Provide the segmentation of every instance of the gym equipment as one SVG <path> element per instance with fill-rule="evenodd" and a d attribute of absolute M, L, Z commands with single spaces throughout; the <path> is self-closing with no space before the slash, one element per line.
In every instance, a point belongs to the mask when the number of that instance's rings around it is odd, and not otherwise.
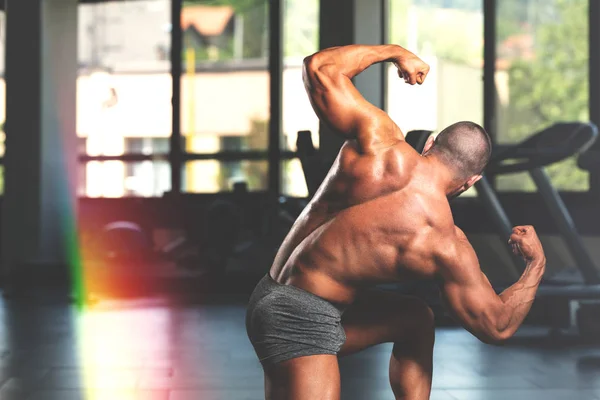
<path fill-rule="evenodd" d="M 579 334 L 585 339 L 596 341 L 600 340 L 600 302 L 591 300 L 593 301 L 581 301 L 576 312 L 576 323 L 579 329 Z M 588 150 L 580 154 L 578 158 L 578 167 L 589 172 L 590 193 L 596 196 L 600 196 L 600 140 L 597 140 Z"/>
<path fill-rule="evenodd" d="M 299 131 L 297 135 L 296 146 L 297 144 L 297 153 L 301 164 L 309 194 L 309 200 L 313 196 L 328 172 L 330 165 L 326 164 L 322 156 L 314 146 L 311 133 L 310 131 Z"/>
<path fill-rule="evenodd" d="M 600 299 L 600 274 L 594 262 L 588 253 L 569 213 L 557 190 L 553 187 L 544 167 L 576 155 L 585 153 L 597 139 L 598 134 L 597 127 L 590 123 L 557 123 L 533 135 L 521 143 L 508 146 L 498 146 L 485 173 L 489 175 L 497 175 L 521 172 L 528 172 L 533 180 L 547 208 L 576 264 L 574 271 L 578 272 L 569 281 L 562 277 L 545 278 L 539 288 L 532 315 L 540 314 L 553 329 L 553 333 L 560 333 L 562 329 L 577 327 L 581 337 L 600 337 L 597 323 L 591 321 L 597 316 L 598 304 L 593 304 Z M 499 232 L 503 238 L 508 237 L 512 229 L 510 222 L 488 180 L 485 176 L 476 186 L 477 192 L 485 207 L 493 218 Z M 522 272 L 523 263 L 514 265 Z"/>
<path fill-rule="evenodd" d="M 428 138 L 434 132 L 429 130 L 412 130 L 407 133 L 405 137 L 406 142 L 412 146 L 418 153 L 422 153 Z"/>
<path fill-rule="evenodd" d="M 242 210 L 234 199 L 218 198 L 207 204 L 201 221 L 192 221 L 187 228 L 185 236 L 168 243 L 160 248 L 156 248 L 152 234 L 137 223 L 132 221 L 117 221 L 111 222 L 102 227 L 99 233 L 91 244 L 90 261 L 108 261 L 127 264 L 134 263 L 151 264 L 171 262 L 185 267 L 197 270 L 205 269 L 216 270 L 223 269 L 227 258 L 233 251 L 242 229 Z"/>
<path fill-rule="evenodd" d="M 209 265 L 213 271 L 220 273 L 224 273 L 227 260 L 236 245 L 242 226 L 242 213 L 239 207 L 234 202 L 223 199 L 217 199 L 208 206 L 205 212 L 202 253 L 202 257 Z"/>
<path fill-rule="evenodd" d="M 151 259 L 154 253 L 152 240 L 150 236 L 139 224 L 129 221 L 115 221 L 106 225 L 101 229 L 95 249 L 100 256 L 112 261 L 118 261 L 145 262 Z"/>
<path fill-rule="evenodd" d="M 275 219 L 265 218 L 265 214 L 255 209 L 256 205 L 265 211 L 273 205 L 271 199 L 258 200 L 249 193 L 246 182 L 239 182 L 234 185 L 233 194 L 221 194 L 209 203 L 205 209 L 203 218 L 193 225 L 201 227 L 197 235 L 198 248 L 196 265 L 202 265 L 215 276 L 223 274 L 227 271 L 246 270 L 271 263 L 283 239 L 290 229 L 303 208 L 298 208 L 295 199 L 291 199 L 281 196 L 275 210 L 277 214 L 273 215 L 269 213 Z"/>
<path fill-rule="evenodd" d="M 598 302 L 588 301 L 580 301 L 575 316 L 579 334 L 583 338 L 587 340 L 596 342 L 600 340 L 600 305 Z"/>
<path fill-rule="evenodd" d="M 590 192 L 596 196 L 600 196 L 600 140 L 597 140 L 588 150 L 580 154 L 577 161 L 578 166 L 580 169 L 588 171 L 590 174 L 590 189 L 589 187 Z"/>
<path fill-rule="evenodd" d="M 584 152 L 594 143 L 598 135 L 596 126 L 589 123 L 557 123 L 531 136 L 521 143 L 505 146 L 496 146 L 485 175 L 502 175 L 528 171 L 550 213 L 551 218 L 556 224 L 563 239 L 574 259 L 580 276 L 574 278 L 577 283 L 600 284 L 600 277 L 598 269 L 587 251 L 570 215 L 558 192 L 553 186 L 548 175 L 543 168 L 547 166 Z M 503 238 L 511 236 L 512 228 L 508 218 L 488 180 L 485 176 L 476 186 L 477 192 L 485 207 L 493 218 L 499 232 Z M 544 283 L 570 283 L 557 280 L 546 279 Z M 524 264 L 516 264 L 519 274 L 523 273 Z"/>

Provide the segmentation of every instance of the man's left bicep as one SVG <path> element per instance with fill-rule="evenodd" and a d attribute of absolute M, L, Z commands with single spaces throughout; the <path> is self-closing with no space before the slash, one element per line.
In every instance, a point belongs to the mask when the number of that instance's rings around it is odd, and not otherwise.
<path fill-rule="evenodd" d="M 362 151 L 369 152 L 381 147 L 388 147 L 396 142 L 405 140 L 401 130 L 391 119 L 387 113 L 367 101 L 356 88 L 350 79 L 342 74 L 327 73 L 325 70 L 305 70 L 305 86 L 312 106 L 319 119 L 346 139 L 357 139 Z"/>
<path fill-rule="evenodd" d="M 317 67 L 309 63 L 305 63 L 304 70 L 304 82 L 306 91 L 313 109 L 321 121 L 332 128 L 335 132 L 348 139 L 356 138 L 358 125 L 357 114 L 359 110 L 357 102 L 356 93 L 352 93 L 353 85 L 349 78 L 339 73 L 331 66 L 326 65 Z"/>

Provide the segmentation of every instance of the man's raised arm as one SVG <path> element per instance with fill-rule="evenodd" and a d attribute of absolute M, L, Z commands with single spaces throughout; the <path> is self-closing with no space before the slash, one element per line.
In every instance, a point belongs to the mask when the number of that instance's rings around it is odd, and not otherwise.
<path fill-rule="evenodd" d="M 429 66 L 412 53 L 397 45 L 350 45 L 322 50 L 306 58 L 303 67 L 303 80 L 312 105 L 318 117 L 347 139 L 357 139 L 362 150 L 367 153 L 391 145 L 405 138 L 399 128 L 384 111 L 374 106 L 364 99 L 350 80 L 375 63 L 388 61 L 395 63 L 399 70 L 399 74 L 409 84 L 422 84 L 429 70 Z"/>
<path fill-rule="evenodd" d="M 535 298 L 536 292 L 544 272 L 546 260 L 541 244 L 532 226 L 514 227 L 510 240 L 514 253 L 521 254 L 527 263 L 526 269 L 518 281 L 499 295 L 494 292 L 486 276 L 481 272 L 477 258 L 473 249 L 461 231 L 454 248 L 447 250 L 441 258 L 442 270 L 442 297 L 450 313 L 461 322 L 464 327 L 483 342 L 493 344 L 500 343 L 509 338 L 515 333 L 526 317 Z"/>

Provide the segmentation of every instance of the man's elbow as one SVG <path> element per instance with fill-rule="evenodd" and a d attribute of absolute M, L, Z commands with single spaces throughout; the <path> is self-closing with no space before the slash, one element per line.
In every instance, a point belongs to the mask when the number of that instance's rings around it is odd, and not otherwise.
<path fill-rule="evenodd" d="M 494 345 L 502 345 L 512 337 L 516 331 L 518 326 L 510 323 L 511 319 L 511 314 L 506 312 L 507 310 L 502 303 L 499 308 L 486 309 L 486 312 L 482 313 L 479 326 L 481 335 L 478 336 L 481 341 L 487 344 Z"/>
<path fill-rule="evenodd" d="M 337 77 L 340 73 L 339 67 L 332 58 L 325 54 L 319 53 L 315 53 L 315 54 L 305 57 L 303 61 L 304 76 L 309 77 L 313 79 Z"/>
<path fill-rule="evenodd" d="M 303 73 L 303 82 L 309 93 L 313 93 L 313 91 L 318 90 L 330 91 L 335 88 L 339 87 L 343 82 L 343 76 L 339 71 L 336 65 L 329 63 L 325 60 L 321 60 L 318 52 L 316 55 L 310 56 L 304 60 Z"/>
<path fill-rule="evenodd" d="M 303 69 L 302 73 L 303 81 L 306 87 L 312 87 L 311 83 L 314 79 L 315 73 L 318 69 L 316 62 L 314 59 L 315 55 L 311 55 L 304 58 L 303 63 Z"/>
<path fill-rule="evenodd" d="M 303 60 L 303 66 L 306 71 L 315 71 L 319 69 L 319 57 L 318 53 L 307 56 Z"/>
<path fill-rule="evenodd" d="M 486 344 L 500 346 L 504 344 L 515 334 L 507 329 L 505 330 L 494 330 L 487 332 L 481 334 L 477 336 L 480 341 Z"/>

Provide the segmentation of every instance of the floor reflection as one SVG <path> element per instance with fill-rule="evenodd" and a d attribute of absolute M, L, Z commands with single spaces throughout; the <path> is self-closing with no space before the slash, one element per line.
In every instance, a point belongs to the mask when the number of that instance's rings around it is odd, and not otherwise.
<path fill-rule="evenodd" d="M 164 300 L 104 301 L 80 310 L 58 301 L 18 300 L 0 300 L 0 383 L 0 399 L 83 399 L 176 399 L 230 400 L 263 398 L 263 374 L 245 334 L 243 305 L 198 305 L 172 304 Z M 561 346 L 545 340 L 545 330 L 525 328 L 513 342 L 503 347 L 493 347 L 482 344 L 460 328 L 444 328 L 437 331 L 435 354 L 434 390 L 431 398 L 439 400 L 556 399 L 581 400 L 600 399 L 600 347 L 570 343 Z M 344 359 L 340 363 L 343 382 L 342 399 L 393 399 L 386 372 L 392 345 L 382 345 Z"/>

